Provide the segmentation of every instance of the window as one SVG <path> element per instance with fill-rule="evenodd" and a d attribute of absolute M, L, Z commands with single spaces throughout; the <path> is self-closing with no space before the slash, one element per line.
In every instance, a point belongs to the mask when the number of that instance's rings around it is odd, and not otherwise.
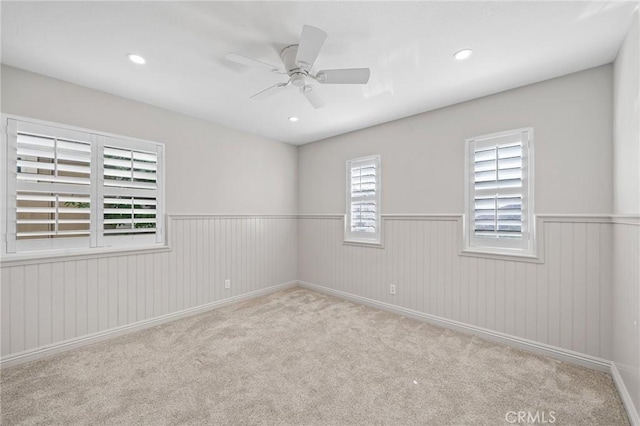
<path fill-rule="evenodd" d="M 466 215 L 466 250 L 521 255 L 532 255 L 534 250 L 533 213 L 533 129 L 525 128 L 467 139 L 466 148 L 466 174 L 467 178 Z"/>
<path fill-rule="evenodd" d="M 380 244 L 380 191 L 381 177 L 379 156 L 371 156 L 347 161 L 347 211 L 345 225 L 345 237 L 346 241 Z"/>
<path fill-rule="evenodd" d="M 163 194 L 162 187 L 162 144 L 113 136 L 24 120 L 5 117 L 7 149 L 6 154 L 7 197 L 6 202 L 6 254 L 42 250 L 155 244 L 163 242 L 162 233 Z"/>

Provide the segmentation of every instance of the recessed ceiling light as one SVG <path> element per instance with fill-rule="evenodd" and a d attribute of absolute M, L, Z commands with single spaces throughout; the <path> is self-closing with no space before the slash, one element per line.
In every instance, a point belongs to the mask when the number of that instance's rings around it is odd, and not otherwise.
<path fill-rule="evenodd" d="M 145 64 L 146 62 L 146 60 L 141 56 L 137 54 L 135 54 L 131 53 L 133 54 L 128 54 L 128 58 L 133 62 L 137 64 Z"/>
<path fill-rule="evenodd" d="M 473 51 L 470 49 L 464 49 L 459 51 L 454 54 L 454 58 L 457 60 L 464 60 L 468 58 L 472 55 Z"/>
<path fill-rule="evenodd" d="M 288 119 L 290 122 L 296 122 L 300 119 L 298 117 L 294 116 L 289 116 Z"/>

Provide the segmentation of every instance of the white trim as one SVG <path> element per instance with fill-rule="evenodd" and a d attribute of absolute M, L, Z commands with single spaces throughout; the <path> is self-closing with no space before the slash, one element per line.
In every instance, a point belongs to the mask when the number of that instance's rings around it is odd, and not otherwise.
<path fill-rule="evenodd" d="M 626 387 L 615 362 L 611 362 L 610 372 L 615 385 L 619 393 L 629 420 L 632 426 L 640 426 L 640 417 L 635 407 L 633 400 Z"/>
<path fill-rule="evenodd" d="M 544 222 L 557 223 L 612 223 L 612 216 L 604 214 L 537 214 L 536 217 L 543 220 Z"/>
<path fill-rule="evenodd" d="M 623 215 L 601 214 L 566 214 L 544 213 L 542 214 L 536 214 L 535 217 L 545 222 L 595 223 L 616 223 L 620 222 L 625 223 L 640 224 L 640 215 Z M 442 214 L 422 213 L 413 213 L 411 214 L 382 214 L 382 219 L 397 220 L 457 220 L 463 218 L 464 215 L 460 213 L 446 213 Z M 343 219 L 345 214 L 337 214 L 328 213 L 324 214 L 304 214 L 290 215 L 302 219 L 324 218 L 335 219 Z M 185 215 L 186 218 L 191 215 Z"/>
<path fill-rule="evenodd" d="M 52 355 L 81 347 L 126 334 L 138 331 L 182 318 L 198 314 L 232 304 L 262 296 L 296 286 L 297 281 L 291 281 L 240 295 L 171 313 L 126 325 L 75 338 L 6 356 L 0 359 L 0 368 L 5 368 L 44 358 Z"/>
<path fill-rule="evenodd" d="M 550 357 L 559 360 L 605 372 L 610 372 L 611 361 L 596 357 L 522 338 L 456 321 L 382 302 L 303 281 L 297 281 L 301 287 L 331 295 L 357 303 L 380 309 L 407 317 L 422 321 L 438 326 L 468 334 L 516 348 L 525 350 L 529 352 Z"/>
<path fill-rule="evenodd" d="M 344 245 L 353 246 L 366 247 L 383 249 L 384 245 L 382 241 L 378 242 L 370 242 L 355 240 L 344 240 L 342 244 Z"/>
<path fill-rule="evenodd" d="M 617 224 L 629 225 L 640 226 L 640 215 L 612 215 L 611 218 L 612 223 Z"/>
<path fill-rule="evenodd" d="M 82 260 L 106 257 L 155 253 L 171 251 L 171 247 L 167 245 L 156 244 L 156 247 L 148 245 L 144 246 L 133 246 L 104 247 L 89 249 L 78 249 L 58 250 L 46 252 L 41 251 L 5 256 L 0 260 L 0 267 L 7 267 L 28 265 L 63 261 Z"/>
<path fill-rule="evenodd" d="M 173 220 L 180 220 L 203 219 L 210 219 L 215 218 L 220 219 L 231 218 L 229 219 L 238 218 L 255 218 L 278 219 L 296 219 L 300 216 L 296 214 L 282 214 L 278 215 L 268 214 L 212 214 L 205 213 L 191 214 L 186 214 L 183 213 L 179 214 L 167 214 Z"/>
<path fill-rule="evenodd" d="M 162 222 L 165 230 L 165 244 L 137 245 L 133 244 L 114 247 L 102 247 L 86 249 L 85 248 L 48 251 L 36 251 L 28 253 L 20 253 L 0 256 L 0 267 L 16 266 L 73 260 L 80 260 L 127 255 L 132 255 L 163 252 L 172 250 L 171 233 L 171 223 L 175 220 L 212 219 L 299 219 L 298 215 L 233 215 L 227 214 L 223 215 L 215 214 L 181 214 L 177 215 L 166 215 L 166 220 Z M 341 218 L 345 215 L 340 215 L 337 219 Z"/>
<path fill-rule="evenodd" d="M 69 125 L 62 123 L 43 120 L 33 118 L 19 115 L 2 113 L 1 116 L 3 124 L 8 119 L 12 119 L 27 123 L 30 123 L 38 125 L 43 125 L 53 127 L 58 127 L 62 126 L 62 128 L 69 130 L 93 134 L 101 136 L 120 138 L 124 138 L 128 140 L 140 142 L 147 144 L 165 145 L 163 142 L 149 140 L 118 134 L 106 132 L 98 130 Z"/>
<path fill-rule="evenodd" d="M 463 215 L 459 214 L 395 214 L 386 214 L 382 215 L 383 219 L 388 220 L 417 220 L 440 221 L 457 221 L 461 219 Z"/>
<path fill-rule="evenodd" d="M 79 254 L 94 250 L 99 254 L 106 248 L 123 246 L 125 251 L 129 249 L 127 245 L 152 248 L 163 245 L 166 233 L 161 219 L 164 215 L 165 201 L 165 182 L 164 143 L 119 135 L 21 116 L 1 113 L 2 127 L 3 156 L 2 173 L 6 181 L 2 196 L 2 211 L 7 221 L 2 223 L 1 235 L 4 241 L 0 242 L 0 257 L 8 257 L 10 262 L 14 259 L 46 258 Z M 88 193 L 90 197 L 90 232 L 86 238 L 16 240 L 16 230 L 15 203 L 17 191 L 22 189 L 23 183 L 17 182 L 15 167 L 6 167 L 16 162 L 15 151 L 17 144 L 17 130 L 24 130 L 32 133 L 67 138 L 89 144 L 91 148 L 90 175 L 90 186 L 66 189 L 65 183 L 50 184 L 51 190 L 57 193 L 68 190 L 72 193 Z M 104 191 L 103 178 L 104 157 L 102 151 L 105 144 L 125 148 L 153 152 L 157 154 L 156 189 L 147 191 L 149 196 L 153 196 L 157 199 L 156 212 L 157 223 L 153 236 L 138 234 L 116 237 L 103 235 L 103 207 L 102 196 Z M 127 190 L 127 195 L 134 190 Z"/>
<path fill-rule="evenodd" d="M 465 139 L 464 178 L 464 205 L 465 217 L 463 229 L 463 251 L 468 254 L 475 252 L 488 253 L 495 255 L 505 255 L 509 257 L 522 256 L 526 258 L 535 257 L 537 247 L 534 208 L 534 130 L 531 126 L 477 136 Z M 500 142 L 496 139 L 511 138 L 521 141 L 522 175 L 522 187 L 515 191 L 511 189 L 480 190 L 475 189 L 473 163 L 475 156 L 475 146 L 497 146 Z M 521 215 L 522 219 L 521 239 L 488 238 L 476 237 L 474 232 L 475 198 L 479 191 L 490 197 L 517 193 L 521 195 L 522 211 Z"/>

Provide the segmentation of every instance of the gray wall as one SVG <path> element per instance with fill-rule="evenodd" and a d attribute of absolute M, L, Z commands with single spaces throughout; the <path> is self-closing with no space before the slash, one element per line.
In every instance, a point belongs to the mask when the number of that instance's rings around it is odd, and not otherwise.
<path fill-rule="evenodd" d="M 639 62 L 640 54 L 640 12 L 636 11 L 632 25 L 614 64 L 614 104 L 615 118 L 614 135 L 614 213 L 618 215 L 634 215 L 629 219 L 622 217 L 617 219 L 620 223 L 614 224 L 613 245 L 613 359 L 633 400 L 636 410 L 640 409 L 640 305 L 640 221 L 638 217 L 640 213 L 640 70 Z"/>
<path fill-rule="evenodd" d="M 345 160 L 371 154 L 381 154 L 383 178 L 382 195 L 382 214 L 433 213 L 462 213 L 464 204 L 464 140 L 469 137 L 510 129 L 532 126 L 535 132 L 535 213 L 592 214 L 610 213 L 612 208 L 612 66 L 604 66 L 516 89 L 299 147 L 299 214 L 345 213 Z"/>
<path fill-rule="evenodd" d="M 165 143 L 166 171 L 166 212 L 172 214 L 194 213 L 221 214 L 295 214 L 297 207 L 297 156 L 296 147 L 234 130 L 212 123 L 84 87 L 3 65 L 2 70 L 2 112 L 161 142 Z"/>
<path fill-rule="evenodd" d="M 613 68 L 607 65 L 299 147 L 299 207 L 298 280 L 384 303 L 610 360 L 611 356 L 611 284 L 612 136 Z M 541 264 L 518 260 L 461 256 L 464 179 L 464 141 L 467 137 L 527 126 L 535 128 L 535 197 Z M 343 245 L 343 216 L 345 208 L 345 160 L 369 154 L 382 154 L 383 249 Z M 389 295 L 389 284 L 397 285 L 397 295 Z"/>
<path fill-rule="evenodd" d="M 165 315 L 169 315 L 294 281 L 297 275 L 297 227 L 295 215 L 297 206 L 297 152 L 295 147 L 267 140 L 173 112 L 14 68 L 2 66 L 2 112 L 151 140 L 165 143 L 167 208 L 171 251 L 95 254 L 46 260 L 14 261 L 3 260 L 0 270 L 1 330 L 0 352 L 4 360 L 19 359 L 21 355 L 47 345 L 55 345 L 92 335 L 102 335 Z M 231 289 L 224 290 L 224 279 L 231 279 Z"/>

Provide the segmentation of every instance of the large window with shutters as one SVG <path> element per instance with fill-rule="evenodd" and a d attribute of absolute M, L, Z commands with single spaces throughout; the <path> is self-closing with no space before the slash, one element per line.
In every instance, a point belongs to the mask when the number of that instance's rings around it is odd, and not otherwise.
<path fill-rule="evenodd" d="M 381 179 L 380 156 L 370 156 L 347 161 L 346 191 L 347 195 L 346 204 L 347 208 L 345 224 L 345 240 L 353 242 L 380 244 L 380 214 L 381 210 L 380 201 Z"/>
<path fill-rule="evenodd" d="M 163 243 L 163 144 L 71 128 L 66 126 L 6 116 L 2 118 L 6 127 L 4 152 L 6 184 L 6 222 L 2 224 L 6 235 L 5 254 L 31 252 L 46 250 L 150 245 Z"/>
<path fill-rule="evenodd" d="M 479 251 L 518 255 L 532 255 L 534 250 L 533 195 L 533 128 L 524 128 L 471 138 L 466 140 L 466 222 L 465 226 L 466 250 Z"/>

